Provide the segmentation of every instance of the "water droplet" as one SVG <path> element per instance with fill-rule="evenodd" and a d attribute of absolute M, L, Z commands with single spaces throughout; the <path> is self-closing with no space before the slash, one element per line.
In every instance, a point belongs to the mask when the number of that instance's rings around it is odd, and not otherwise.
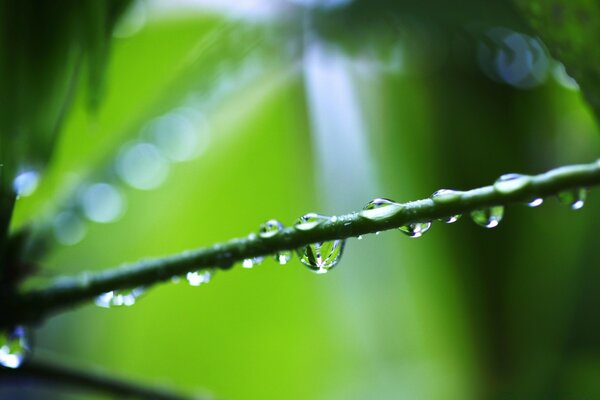
<path fill-rule="evenodd" d="M 109 223 L 115 221 L 123 214 L 125 201 L 119 190 L 112 185 L 105 183 L 97 183 L 86 188 L 82 196 L 82 203 L 83 211 L 86 217 L 95 222 L 102 223 Z"/>
<path fill-rule="evenodd" d="M 277 220 L 272 219 L 260 225 L 259 232 L 259 236 L 263 238 L 269 238 L 274 236 L 282 230 L 284 229 L 283 224 Z"/>
<path fill-rule="evenodd" d="M 300 217 L 294 226 L 298 230 L 305 231 L 310 230 L 322 223 L 331 219 L 327 216 L 314 213 L 309 213 L 301 217 Z"/>
<path fill-rule="evenodd" d="M 244 259 L 242 263 L 242 267 L 245 268 L 249 269 L 255 267 L 253 266 L 258 265 L 263 261 L 264 257 L 256 257 L 252 258 Z"/>
<path fill-rule="evenodd" d="M 537 207 L 543 204 L 544 200 L 543 198 L 537 198 L 533 199 L 527 203 L 528 206 L 533 208 L 536 207 Z"/>
<path fill-rule="evenodd" d="M 201 271 L 189 272 L 185 275 L 188 282 L 191 286 L 201 286 L 199 285 L 204 284 L 209 283 L 212 277 L 213 272 L 209 270 L 199 270 Z"/>
<path fill-rule="evenodd" d="M 363 238 L 362 234 L 361 236 L 360 234 L 357 238 L 358 240 L 362 240 Z"/>
<path fill-rule="evenodd" d="M 439 204 L 443 204 L 456 201 L 462 196 L 462 192 L 454 190 L 448 189 L 440 189 L 433 193 L 431 197 L 434 202 Z"/>
<path fill-rule="evenodd" d="M 412 238 L 418 238 L 422 236 L 426 232 L 431 228 L 431 222 L 419 222 L 403 226 L 398 229 Z"/>
<path fill-rule="evenodd" d="M 297 252 L 301 262 L 317 273 L 321 274 L 326 272 L 337 265 L 342 254 L 345 244 L 345 240 L 335 240 L 324 242 L 318 242 L 299 248 Z M 330 217 L 311 213 L 299 218 L 296 224 L 296 227 L 309 224 L 315 224 L 310 229 L 323 222 L 330 220 Z"/>
<path fill-rule="evenodd" d="M 512 173 L 500 176 L 494 183 L 494 187 L 497 192 L 504 194 L 508 194 L 521 189 L 528 185 L 531 181 L 530 177 L 524 175 Z"/>
<path fill-rule="evenodd" d="M 284 265 L 288 263 L 292 256 L 292 252 L 288 250 L 284 250 L 284 251 L 277 252 L 274 257 L 275 257 L 275 259 L 280 265 Z"/>
<path fill-rule="evenodd" d="M 28 170 L 22 172 L 17 175 L 13 181 L 13 188 L 15 192 L 18 197 L 26 197 L 32 195 L 38 187 L 39 179 L 39 172 L 32 170 Z"/>
<path fill-rule="evenodd" d="M 142 190 L 148 190 L 153 189 L 161 185 L 167 177 L 169 170 L 169 166 L 168 162 L 154 145 L 149 143 L 134 143 L 126 146 L 121 150 L 117 160 L 117 171 L 120 177 L 128 184 L 134 188 Z"/>
<path fill-rule="evenodd" d="M 572 210 L 576 210 L 580 209 L 584 206 L 587 195 L 587 190 L 583 188 L 578 189 L 565 191 L 559 193 L 558 195 L 560 202 L 564 204 L 569 206 Z"/>
<path fill-rule="evenodd" d="M 18 326 L 6 332 L 0 332 L 0 366 L 13 369 L 19 368 L 28 354 L 29 350 L 29 345 L 27 335 L 27 331 L 23 326 Z"/>
<path fill-rule="evenodd" d="M 135 304 L 137 298 L 141 296 L 146 290 L 142 287 L 131 289 L 127 289 L 110 291 L 102 294 L 95 298 L 95 305 L 105 308 L 109 308 L 115 306 L 131 306 Z"/>
<path fill-rule="evenodd" d="M 495 206 L 484 209 L 475 210 L 471 212 L 471 217 L 474 222 L 479 225 L 486 228 L 493 228 L 497 226 L 503 218 L 504 210 L 504 206 Z"/>
<path fill-rule="evenodd" d="M 453 223 L 457 221 L 461 218 L 462 215 L 458 214 L 447 217 L 439 219 L 439 221 L 449 224 Z"/>
<path fill-rule="evenodd" d="M 363 217 L 373 220 L 379 220 L 384 219 L 392 215 L 398 211 L 402 206 L 394 201 L 384 198 L 376 198 L 368 203 L 363 209 L 360 214 Z"/>

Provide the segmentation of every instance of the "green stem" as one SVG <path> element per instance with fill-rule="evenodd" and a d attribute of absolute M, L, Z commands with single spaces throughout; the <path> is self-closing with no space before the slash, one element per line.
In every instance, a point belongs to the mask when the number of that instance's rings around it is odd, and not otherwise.
<path fill-rule="evenodd" d="M 54 386 L 62 386 L 76 388 L 82 390 L 106 394 L 121 398 L 164 400 L 191 400 L 200 398 L 180 394 L 161 388 L 153 388 L 144 386 L 140 384 L 116 378 L 96 372 L 92 372 L 87 368 L 78 368 L 53 361 L 33 360 L 26 363 L 18 369 L 0 369 L 0 382 L 17 382 L 21 378 L 26 378 L 29 386 L 29 380 L 33 379 L 42 383 Z"/>
<path fill-rule="evenodd" d="M 565 166 L 542 174 L 529 177 L 527 184 L 510 191 L 499 191 L 492 185 L 462 192 L 457 196 L 448 197 L 445 201 L 435 201 L 430 198 L 405 203 L 379 219 L 367 218 L 360 212 L 353 212 L 322 223 L 309 230 L 299 230 L 290 226 L 271 238 L 255 236 L 238 239 L 163 258 L 145 260 L 132 264 L 94 273 L 85 273 L 72 277 L 63 277 L 42 288 L 19 294 L 10 300 L 10 304 L 2 308 L 6 311 L 0 321 L 0 327 L 21 323 L 37 322 L 50 315 L 93 299 L 100 294 L 113 290 L 149 286 L 192 271 L 211 268 L 227 269 L 239 260 L 273 254 L 278 251 L 296 249 L 312 243 L 346 238 L 393 229 L 415 222 L 424 222 L 470 212 L 477 209 L 493 206 L 527 202 L 534 198 L 551 196 L 570 189 L 600 185 L 600 161 L 589 164 Z"/>

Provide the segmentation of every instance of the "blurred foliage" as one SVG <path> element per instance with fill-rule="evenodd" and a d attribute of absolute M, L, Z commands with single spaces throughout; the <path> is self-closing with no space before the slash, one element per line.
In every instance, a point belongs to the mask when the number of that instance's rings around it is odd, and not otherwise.
<path fill-rule="evenodd" d="M 440 187 L 468 188 L 489 183 L 505 172 L 535 173 L 557 165 L 597 158 L 600 142 L 596 125 L 578 91 L 566 88 L 552 73 L 527 91 L 487 77 L 478 54 L 492 27 L 527 33 L 526 22 L 507 2 L 407 2 L 361 1 L 340 9 L 316 10 L 314 19 L 307 21 L 307 11 L 289 7 L 281 18 L 252 20 L 193 10 L 179 13 L 136 1 L 111 35 L 112 27 L 124 2 L 39 2 L 6 2 L 2 6 L 2 23 L 0 88 L 2 94 L 0 158 L 13 168 L 2 173 L 8 186 L 21 162 L 43 169 L 40 185 L 32 196 L 19 199 L 12 224 L 14 233 L 27 226 L 51 246 L 34 281 L 86 270 L 96 270 L 145 257 L 164 255 L 254 232 L 268 218 L 277 218 L 288 225 L 308 210 L 342 214 L 382 195 L 400 201 L 425 197 Z M 115 373 L 148 380 L 161 380 L 191 390 L 207 387 L 219 397 L 235 399 L 500 399 L 599 398 L 599 278 L 594 230 L 600 204 L 595 193 L 582 211 L 574 214 L 549 199 L 539 210 L 511 206 L 501 227 L 487 232 L 465 220 L 449 227 L 437 223 L 423 239 L 413 241 L 394 231 L 348 243 L 341 265 L 325 276 L 314 275 L 296 261 L 283 268 L 268 260 L 251 271 L 239 268 L 217 275 L 210 284 L 196 289 L 179 282 L 154 288 L 132 308 L 108 310 L 88 307 L 51 319 L 37 333 L 37 348 L 102 366 Z M 156 190 L 142 191 L 126 185 L 116 167 L 124 144 L 150 141 L 148 125 L 183 108 L 202 115 L 195 131 L 206 145 L 196 159 L 168 164 L 168 178 Z M 113 224 L 86 222 L 81 191 L 98 181 L 112 185 L 124 198 L 122 214 Z M 325 104 L 325 114 L 341 126 L 350 119 L 360 121 L 363 148 L 351 147 L 351 132 L 338 132 L 336 145 L 323 149 L 313 99 L 331 93 L 339 97 Z M 54 240 L 55 217 L 66 210 L 84 221 L 85 238 L 71 247 Z M 594 91 L 594 78 L 572 68 L 594 68 L 594 57 L 575 49 L 563 60 L 584 90 Z M 311 87 L 307 51 L 311 45 L 322 46 L 318 65 L 329 78 Z M 552 52 L 560 36 L 549 36 L 534 22 Z M 55 398 L 89 398 L 80 394 L 58 393 Z M 20 397 L 40 395 L 17 388 Z M 350 96 L 356 108 L 343 108 Z M 0 388 L 0 396 L 11 394 L 10 388 Z M 577 41 L 587 48 L 594 40 Z"/>

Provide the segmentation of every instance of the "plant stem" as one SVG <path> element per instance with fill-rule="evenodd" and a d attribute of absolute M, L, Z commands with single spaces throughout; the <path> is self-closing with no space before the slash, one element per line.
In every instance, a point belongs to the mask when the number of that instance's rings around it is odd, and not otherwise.
<path fill-rule="evenodd" d="M 542 174 L 529 177 L 527 184 L 508 192 L 498 190 L 492 185 L 466 191 L 446 201 L 435 201 L 430 198 L 402 204 L 392 212 L 379 219 L 366 218 L 362 212 L 353 212 L 322 223 L 309 230 L 300 230 L 290 226 L 271 238 L 264 238 L 254 235 L 163 258 L 144 260 L 128 265 L 93 273 L 85 273 L 72 277 L 62 277 L 42 288 L 19 294 L 9 300 L 9 304 L 3 307 L 3 314 L 0 318 L 0 328 L 20 323 L 35 323 L 52 314 L 90 300 L 101 294 L 112 290 L 133 288 L 142 286 L 146 287 L 192 271 L 211 268 L 227 269 L 239 260 L 273 254 L 278 251 L 296 249 L 312 243 L 352 237 L 397 228 L 411 223 L 429 221 L 492 206 L 527 202 L 535 198 L 551 196 L 570 189 L 600 185 L 600 162 L 587 164 L 566 166 Z"/>
<path fill-rule="evenodd" d="M 191 400 L 200 398 L 180 394 L 161 388 L 153 388 L 144 386 L 140 384 L 116 378 L 96 372 L 90 372 L 88 368 L 78 368 L 61 363 L 39 360 L 33 360 L 26 363 L 18 369 L 0 369 L 0 382 L 16 382 L 20 379 L 27 379 L 28 383 L 32 379 L 55 386 L 75 387 L 81 390 L 97 392 L 111 395 L 120 398 L 124 397 L 138 399 L 167 400 Z"/>

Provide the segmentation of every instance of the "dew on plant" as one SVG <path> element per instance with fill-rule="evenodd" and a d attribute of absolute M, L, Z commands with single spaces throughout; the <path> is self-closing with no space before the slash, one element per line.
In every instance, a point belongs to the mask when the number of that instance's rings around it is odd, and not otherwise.
<path fill-rule="evenodd" d="M 402 232 L 412 238 L 418 238 L 420 237 L 429 230 L 431 226 L 431 222 L 416 222 L 418 223 L 413 223 L 397 228 Z"/>
<path fill-rule="evenodd" d="M 527 203 L 528 206 L 533 208 L 538 207 L 543 204 L 544 200 L 543 198 L 536 198 L 534 199 L 533 199 Z"/>
<path fill-rule="evenodd" d="M 378 220 L 385 219 L 395 213 L 401 208 L 400 204 L 388 199 L 384 198 L 376 198 L 368 203 L 359 214 L 363 217 L 372 220 Z"/>
<path fill-rule="evenodd" d="M 475 210 L 470 213 L 471 217 L 474 222 L 479 225 L 486 228 L 493 228 L 497 226 L 503 218 L 504 210 L 504 206 L 495 206 L 487 208 Z"/>
<path fill-rule="evenodd" d="M 438 219 L 438 220 L 447 224 L 451 224 L 454 223 L 459 220 L 462 216 L 461 214 L 457 214 L 447 217 Z"/>
<path fill-rule="evenodd" d="M 331 240 L 330 241 L 313 243 L 302 247 L 296 251 L 301 262 L 315 272 L 321 274 L 325 273 L 337 265 L 342 255 L 345 244 L 345 240 Z M 323 222 L 330 220 L 330 217 L 311 213 L 299 218 L 295 226 L 310 224 L 316 224 L 313 227 Z"/>
<path fill-rule="evenodd" d="M 100 307 L 107 308 L 118 306 L 131 306 L 135 304 L 137 299 L 145 292 L 145 289 L 142 287 L 131 289 L 127 289 L 110 291 L 97 296 L 95 300 L 95 304 Z"/>
<path fill-rule="evenodd" d="M 519 190 L 523 188 L 528 185 L 531 181 L 530 177 L 524 175 L 513 173 L 500 176 L 495 182 L 494 185 L 495 190 L 500 193 L 505 194 L 509 194 Z"/>
<path fill-rule="evenodd" d="M 247 269 L 251 269 L 252 268 L 256 265 L 258 265 L 263 261 L 264 257 L 255 257 L 251 258 L 248 258 L 243 260 L 242 263 L 242 267 Z"/>
<path fill-rule="evenodd" d="M 4 332 L 0 332 L 0 367 L 15 369 L 20 367 L 27 356 L 29 352 L 29 344 L 27 331 L 23 326 L 19 326 Z"/>
<path fill-rule="evenodd" d="M 209 270 L 201 270 L 199 271 L 189 272 L 185 275 L 188 282 L 191 286 L 199 286 L 207 283 L 211 280 L 213 273 Z"/>
<path fill-rule="evenodd" d="M 572 210 L 576 210 L 580 209 L 584 206 L 587 195 L 587 190 L 583 188 L 578 188 L 580 189 L 569 190 L 561 192 L 558 195 L 559 201 L 563 204 L 569 206 Z"/>
<path fill-rule="evenodd" d="M 290 260 L 292 256 L 292 252 L 288 250 L 284 250 L 276 253 L 274 257 L 277 262 L 281 265 L 286 265 Z"/>
<path fill-rule="evenodd" d="M 13 189 L 18 197 L 26 197 L 32 195 L 38 187 L 39 179 L 39 173 L 34 170 L 27 170 L 20 173 L 14 178 L 13 183 Z"/>
<path fill-rule="evenodd" d="M 283 224 L 277 220 L 272 219 L 260 225 L 259 232 L 259 236 L 263 238 L 269 238 L 274 236 L 284 229 Z"/>
<path fill-rule="evenodd" d="M 454 201 L 458 200 L 461 196 L 462 192 L 450 189 L 440 189 L 433 193 L 431 197 L 434 202 L 439 204 L 443 204 Z"/>
<path fill-rule="evenodd" d="M 294 226 L 296 230 L 305 231 L 310 230 L 322 223 L 330 220 L 330 217 L 322 215 L 315 213 L 309 213 L 299 218 Z"/>
<path fill-rule="evenodd" d="M 361 236 L 360 234 L 357 238 L 358 240 L 362 240 L 363 238 L 362 234 Z"/>

